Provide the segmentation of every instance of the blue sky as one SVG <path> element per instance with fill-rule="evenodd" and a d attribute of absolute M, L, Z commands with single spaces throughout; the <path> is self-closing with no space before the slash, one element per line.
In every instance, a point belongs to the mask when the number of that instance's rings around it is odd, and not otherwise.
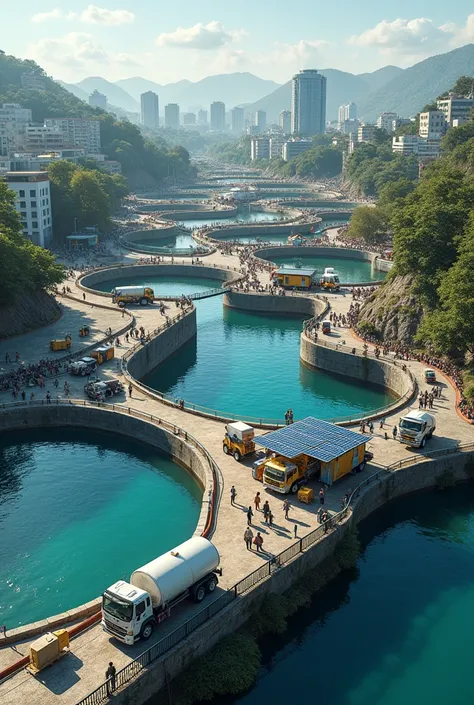
<path fill-rule="evenodd" d="M 0 49 L 18 56 L 35 59 L 54 77 L 74 83 L 89 75 L 100 75 L 112 81 L 138 75 L 163 83 L 183 79 L 198 80 L 206 75 L 236 71 L 247 71 L 282 83 L 301 67 L 336 68 L 356 73 L 374 70 L 390 63 L 406 67 L 431 55 L 442 53 L 474 41 L 474 6 L 472 1 L 460 0 L 456 3 L 398 0 L 390 10 L 379 0 L 324 2 L 317 0 L 271 0 L 267 2 L 252 0 L 178 0 L 167 2 L 160 0 L 97 0 L 97 5 L 68 0 L 23 0 L 21 4 L 8 3 L 9 13 L 2 12 Z"/>

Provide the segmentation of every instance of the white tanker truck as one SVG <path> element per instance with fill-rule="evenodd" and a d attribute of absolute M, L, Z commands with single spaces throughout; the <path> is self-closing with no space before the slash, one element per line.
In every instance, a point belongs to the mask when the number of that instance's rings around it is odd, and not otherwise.
<path fill-rule="evenodd" d="M 218 568 L 220 558 L 216 547 L 208 540 L 202 537 L 194 537 L 133 572 L 129 582 L 120 580 L 106 590 L 102 597 L 102 629 L 126 644 L 131 645 L 139 639 L 148 639 L 151 635 L 155 625 L 160 623 L 169 616 L 172 607 L 188 597 L 199 603 L 203 600 L 207 593 L 213 593 L 218 583 L 218 575 L 222 575 L 222 570 Z"/>

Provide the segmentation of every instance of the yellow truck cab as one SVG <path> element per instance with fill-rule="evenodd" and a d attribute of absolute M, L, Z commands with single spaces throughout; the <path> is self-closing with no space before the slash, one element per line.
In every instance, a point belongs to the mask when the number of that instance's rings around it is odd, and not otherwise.
<path fill-rule="evenodd" d="M 254 429 L 250 426 L 242 422 L 233 422 L 226 425 L 226 432 L 223 441 L 223 451 L 225 454 L 232 455 L 236 461 L 240 461 L 243 457 L 252 453 L 255 451 L 254 434 Z"/>
<path fill-rule="evenodd" d="M 360 472 L 374 455 L 366 450 L 366 444 L 372 437 L 311 417 L 307 418 L 273 432 L 255 438 L 255 443 L 267 449 L 269 456 L 254 465 L 253 475 L 257 480 L 261 475 L 264 486 L 268 489 L 282 494 L 295 493 L 311 479 L 317 479 L 329 486 L 350 472 Z"/>
<path fill-rule="evenodd" d="M 340 282 L 338 273 L 331 267 L 325 268 L 325 269 L 325 270 L 320 280 L 320 284 L 321 288 L 329 290 L 333 290 L 338 291 L 340 288 Z"/>

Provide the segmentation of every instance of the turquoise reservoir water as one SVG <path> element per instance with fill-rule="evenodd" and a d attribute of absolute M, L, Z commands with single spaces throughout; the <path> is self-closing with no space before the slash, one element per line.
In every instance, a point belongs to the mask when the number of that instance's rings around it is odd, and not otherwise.
<path fill-rule="evenodd" d="M 370 262 L 360 260 L 321 256 L 322 257 L 314 256 L 308 257 L 304 255 L 304 248 L 294 248 L 298 250 L 294 257 L 272 257 L 271 259 L 279 266 L 284 266 L 295 267 L 295 262 L 299 261 L 302 267 L 315 268 L 318 274 L 323 274 L 325 267 L 332 267 L 339 273 L 340 281 L 344 283 L 358 283 L 382 280 L 387 276 L 387 273 L 373 269 Z"/>
<path fill-rule="evenodd" d="M 41 429 L 2 434 L 0 441 L 0 622 L 10 628 L 62 612 L 95 598 L 115 580 L 129 577 L 132 571 L 191 536 L 194 531 L 200 511 L 201 490 L 186 471 L 150 446 L 118 436 L 92 430 Z"/>
<path fill-rule="evenodd" d="M 286 410 L 291 407 L 296 418 L 312 415 L 328 418 L 365 413 L 392 402 L 391 396 L 377 388 L 370 388 L 306 368 L 299 360 L 299 342 L 303 316 L 280 317 L 247 313 L 223 307 L 221 296 L 197 302 L 198 336 L 145 377 L 145 383 L 157 390 L 199 405 L 216 409 L 222 412 L 250 416 L 282 419 Z M 153 287 L 157 295 L 173 295 L 190 294 L 215 288 L 219 281 L 196 278 L 150 278 L 146 280 L 137 278 L 103 283 L 100 290 L 107 291 L 118 285 L 148 285 Z"/>
<path fill-rule="evenodd" d="M 261 211 L 256 211 L 252 212 L 240 212 L 237 216 L 215 219 L 217 218 L 207 215 L 202 218 L 198 218 L 190 220 L 181 221 L 177 221 L 179 225 L 191 229 L 199 228 L 204 226 L 213 225 L 226 225 L 240 223 L 245 224 L 269 222 L 273 222 L 281 220 L 284 216 L 280 214 Z"/>
<path fill-rule="evenodd" d="M 148 238 L 144 237 L 143 240 L 133 241 L 138 246 L 152 246 L 158 248 L 164 248 L 174 250 L 186 249 L 191 248 L 196 248 L 199 244 L 193 239 L 191 234 L 181 234 L 167 238 Z M 146 235 L 146 231 L 144 231 L 144 235 Z"/>
<path fill-rule="evenodd" d="M 273 635 L 263 642 L 263 665 L 258 682 L 250 692 L 239 698 L 214 699 L 212 705 L 249 705 L 320 702 L 329 705 L 465 705 L 472 701 L 472 657 L 474 641 L 474 489 L 472 484 L 443 492 L 413 495 L 382 508 L 359 526 L 364 549 L 356 569 L 342 574 L 315 597 L 310 607 L 301 610 L 289 620 L 289 629 L 281 636 Z"/>

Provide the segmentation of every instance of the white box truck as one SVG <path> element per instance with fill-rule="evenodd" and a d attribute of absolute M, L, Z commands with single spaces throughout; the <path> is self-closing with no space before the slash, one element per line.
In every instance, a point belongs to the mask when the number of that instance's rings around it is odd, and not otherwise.
<path fill-rule="evenodd" d="M 411 411 L 405 416 L 400 419 L 399 425 L 398 440 L 408 446 L 423 448 L 427 439 L 430 439 L 435 431 L 436 425 L 435 417 L 429 413 L 419 410 Z"/>
<path fill-rule="evenodd" d="M 218 575 L 222 575 L 222 570 L 218 568 L 220 558 L 216 547 L 205 537 L 193 537 L 184 543 L 133 572 L 129 582 L 120 580 L 106 590 L 102 597 L 102 629 L 126 644 L 131 645 L 139 639 L 148 639 L 151 635 L 155 625 L 160 623 L 169 616 L 171 609 L 180 602 L 189 597 L 199 604 L 208 593 L 213 593 L 218 583 Z"/>

